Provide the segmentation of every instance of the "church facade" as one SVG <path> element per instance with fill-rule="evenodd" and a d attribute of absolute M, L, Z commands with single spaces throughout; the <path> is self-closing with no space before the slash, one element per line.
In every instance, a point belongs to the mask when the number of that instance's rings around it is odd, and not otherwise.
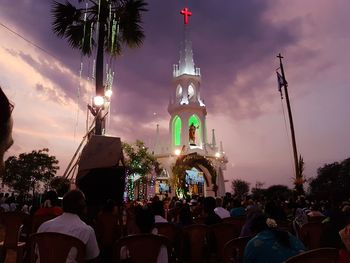
<path fill-rule="evenodd" d="M 184 31 L 184 39 L 181 44 L 180 51 L 180 59 L 178 64 L 173 65 L 173 73 L 172 84 L 170 88 L 170 97 L 168 106 L 169 120 L 169 132 L 168 139 L 162 143 L 159 139 L 159 126 L 157 126 L 157 136 L 155 145 L 153 151 L 162 169 L 161 175 L 156 178 L 155 187 L 155 193 L 160 194 L 166 193 L 170 196 L 179 195 L 176 188 L 178 178 L 174 175 L 174 167 L 179 163 L 179 159 L 184 160 L 192 160 L 186 164 L 192 168 L 185 170 L 184 181 L 186 188 L 186 196 L 198 195 L 201 196 L 221 196 L 225 194 L 224 173 L 228 161 L 223 148 L 222 142 L 217 146 L 215 133 L 214 129 L 209 136 L 206 123 L 207 109 L 201 95 L 201 78 L 200 69 L 195 67 L 192 48 L 192 44 L 189 38 L 188 27 L 185 22 Z M 208 136 L 212 138 L 208 142 Z M 204 164 L 210 164 L 211 168 Z"/>

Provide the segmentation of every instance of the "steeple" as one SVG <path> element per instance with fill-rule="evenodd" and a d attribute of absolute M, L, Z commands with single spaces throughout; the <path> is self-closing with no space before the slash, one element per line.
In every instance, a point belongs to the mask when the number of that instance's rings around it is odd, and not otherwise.
<path fill-rule="evenodd" d="M 184 17 L 184 36 L 180 46 L 180 58 L 179 63 L 178 65 L 174 65 L 174 77 L 177 77 L 184 74 L 192 75 L 196 75 L 199 76 L 200 74 L 200 69 L 195 67 L 193 56 L 192 46 L 192 42 L 190 40 L 190 32 L 188 22 L 188 16 L 192 15 L 192 13 L 186 8 L 184 8 L 180 13 L 185 16 Z"/>
<path fill-rule="evenodd" d="M 180 52 L 179 69 L 179 75 L 186 74 L 192 75 L 196 75 L 195 67 L 194 63 L 192 47 L 192 43 L 189 38 L 189 31 L 188 26 L 184 26 L 184 39 L 181 44 Z"/>

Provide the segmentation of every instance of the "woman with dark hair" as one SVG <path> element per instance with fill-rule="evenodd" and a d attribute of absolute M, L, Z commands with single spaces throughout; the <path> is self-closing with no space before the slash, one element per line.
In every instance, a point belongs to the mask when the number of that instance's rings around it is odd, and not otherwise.
<path fill-rule="evenodd" d="M 10 148 L 13 143 L 12 134 L 12 129 L 13 123 L 11 115 L 12 114 L 13 106 L 9 101 L 5 94 L 0 87 L 0 175 L 2 175 L 4 171 L 4 160 L 3 162 L 4 153 Z"/>
<path fill-rule="evenodd" d="M 247 245 L 244 252 L 244 263 L 281 263 L 290 257 L 295 255 L 305 250 L 306 250 L 304 246 L 301 241 L 292 235 L 288 232 L 284 231 L 278 229 L 275 220 L 268 218 L 263 214 L 262 214 L 255 217 L 252 221 L 251 227 L 253 232 L 257 233 L 255 237 L 250 240 Z"/>

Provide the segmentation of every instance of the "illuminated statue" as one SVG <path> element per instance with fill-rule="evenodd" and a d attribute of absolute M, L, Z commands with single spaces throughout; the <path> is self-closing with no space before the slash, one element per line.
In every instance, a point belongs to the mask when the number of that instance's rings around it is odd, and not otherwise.
<path fill-rule="evenodd" d="M 196 137 L 195 139 L 196 134 L 194 133 L 196 133 L 196 129 L 200 128 L 199 127 L 198 125 L 197 127 L 193 124 L 195 123 L 192 123 L 189 128 L 189 139 L 190 145 L 196 145 L 195 140 L 196 142 Z"/>

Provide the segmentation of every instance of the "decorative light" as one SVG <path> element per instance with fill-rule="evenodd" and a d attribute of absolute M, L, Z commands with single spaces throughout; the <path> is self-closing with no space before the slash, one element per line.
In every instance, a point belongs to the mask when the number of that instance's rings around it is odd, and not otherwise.
<path fill-rule="evenodd" d="M 180 149 L 176 149 L 175 151 L 175 155 L 179 156 L 181 154 L 181 150 Z"/>
<path fill-rule="evenodd" d="M 101 96 L 96 96 L 93 98 L 94 104 L 95 106 L 100 107 L 103 105 L 104 105 L 104 98 Z"/>
<path fill-rule="evenodd" d="M 221 154 L 218 152 L 216 152 L 215 155 L 215 157 L 219 158 L 220 156 L 221 158 Z"/>
<path fill-rule="evenodd" d="M 111 89 L 105 91 L 105 95 L 107 98 L 111 98 L 112 94 L 113 93 Z"/>

